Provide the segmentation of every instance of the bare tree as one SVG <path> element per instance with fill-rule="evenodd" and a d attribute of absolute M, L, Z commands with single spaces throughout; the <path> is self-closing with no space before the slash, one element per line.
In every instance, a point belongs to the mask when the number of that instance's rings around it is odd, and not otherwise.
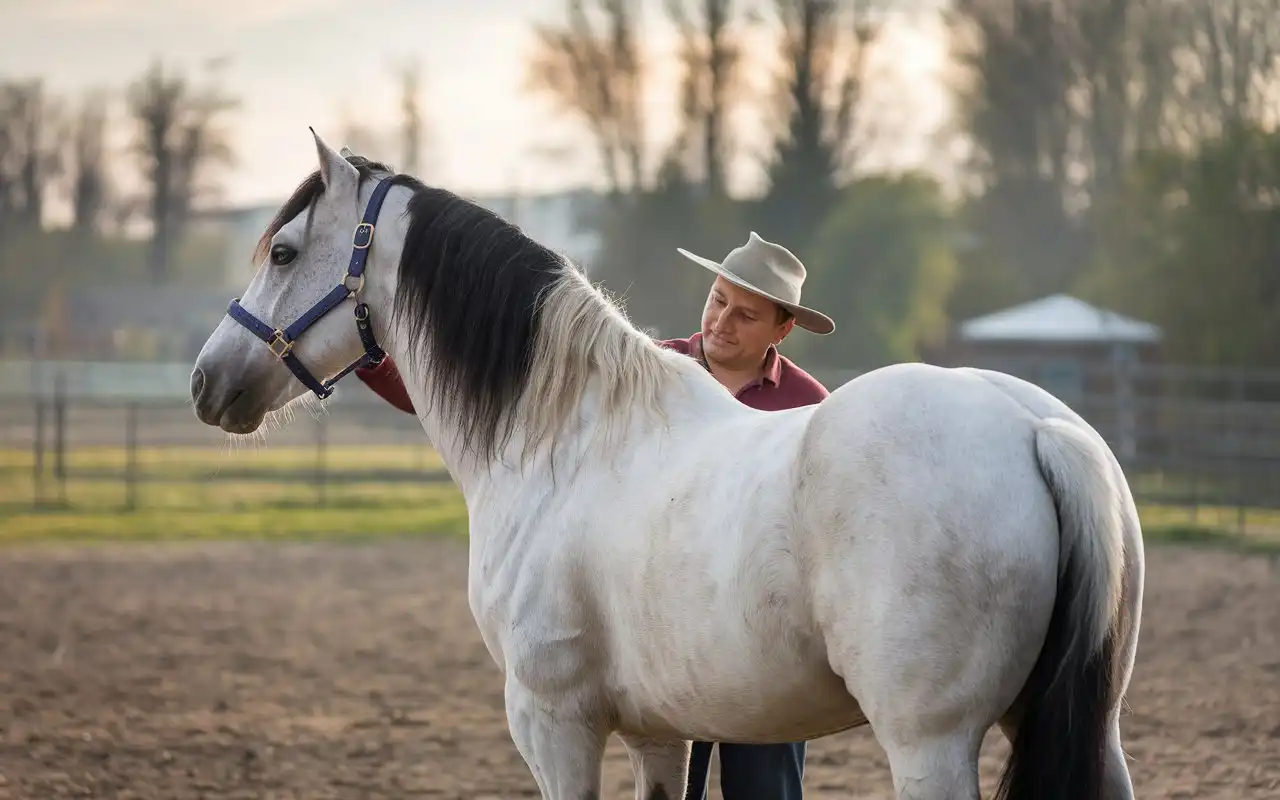
<path fill-rule="evenodd" d="M 399 125 L 394 127 L 369 124 L 344 103 L 338 108 L 338 123 L 341 143 L 357 154 L 385 163 L 409 174 L 420 176 L 425 167 L 424 150 L 428 149 L 429 141 L 422 101 L 421 69 L 416 59 L 410 58 L 395 63 L 391 69 L 399 89 L 398 101 Z"/>
<path fill-rule="evenodd" d="M 423 168 L 422 152 L 426 137 L 424 118 L 421 97 L 421 69 L 416 59 L 410 59 L 399 66 L 396 71 L 400 86 L 400 95 L 402 171 L 418 176 Z"/>
<path fill-rule="evenodd" d="M 760 223 L 803 255 L 812 242 L 817 228 L 836 202 L 839 185 L 854 173 L 874 133 L 866 106 L 866 89 L 869 82 L 869 53 L 883 28 L 882 3 L 875 0 L 775 0 L 782 70 L 778 81 L 774 119 L 775 138 L 767 170 L 769 189 L 760 206 Z"/>
<path fill-rule="evenodd" d="M 171 74 L 157 61 L 128 91 L 128 104 L 138 128 L 134 151 L 140 160 L 148 187 L 148 210 L 153 229 L 149 265 L 152 276 L 160 280 L 169 274 L 173 252 L 181 237 L 193 208 L 199 200 L 218 191 L 216 169 L 233 163 L 230 134 L 219 125 L 225 113 L 237 107 L 238 103 L 224 93 L 212 82 L 204 86 L 195 86 L 182 74 Z M 214 62 L 208 66 L 215 68 L 221 64 Z"/>
<path fill-rule="evenodd" d="M 1022 297 L 1071 289 L 1088 264 L 1095 270 L 1114 226 L 1109 218 L 1123 211 L 1137 166 L 1145 165 L 1144 179 L 1156 179 L 1151 169 L 1168 170 L 1180 161 L 1162 157 L 1171 151 L 1198 152 L 1213 138 L 1233 136 L 1276 114 L 1277 57 L 1280 50 L 1280 0 L 1039 0 L 1030 3 L 1001 0 L 954 0 L 951 11 L 954 52 L 966 70 L 967 85 L 960 94 L 964 131 L 973 146 L 974 158 L 966 165 L 977 183 L 971 218 L 984 243 L 982 260 L 1003 265 L 1000 283 L 1018 285 Z M 1138 160 L 1143 151 L 1153 151 L 1154 158 Z M 1246 158 L 1247 149 L 1231 150 Z"/>
<path fill-rule="evenodd" d="M 1180 13 L 1183 45 L 1178 48 L 1178 58 L 1183 67 L 1188 86 L 1185 103 L 1195 113 L 1191 126 L 1198 137 L 1214 136 L 1233 131 L 1278 111 L 1276 90 L 1277 58 L 1280 54 L 1280 0 L 1216 0 L 1210 3 L 1187 0 L 1169 0 Z"/>
<path fill-rule="evenodd" d="M 1046 0 L 1034 3 L 1010 3 L 993 0 L 955 0 L 952 17 L 956 27 L 977 36 L 957 37 L 955 50 L 974 80 L 966 97 L 968 131 L 977 144 L 983 169 L 1043 174 L 1068 196 L 1077 193 L 1074 209 L 1086 209 L 1093 194 L 1107 191 L 1140 148 L 1184 148 L 1279 111 L 1276 81 L 1280 48 L 1280 0 Z"/>
<path fill-rule="evenodd" d="M 728 123 L 733 106 L 741 97 L 740 68 L 743 47 L 734 32 L 735 14 L 734 0 L 667 0 L 668 13 L 680 36 L 680 58 L 683 70 L 681 88 L 682 128 L 672 148 L 673 157 L 685 160 L 685 171 L 688 176 L 700 171 L 707 195 L 713 197 L 726 197 L 726 172 L 733 145 Z"/>
<path fill-rule="evenodd" d="M 615 197 L 641 190 L 645 185 L 646 129 L 643 111 L 643 66 L 638 39 L 638 0 L 568 0 L 566 26 L 538 25 L 535 30 L 538 45 L 529 66 L 527 83 L 531 89 L 551 95 L 562 109 L 580 117 L 586 123 L 595 143 L 610 190 Z"/>
<path fill-rule="evenodd" d="M 69 138 L 70 152 L 68 162 L 69 191 L 72 209 L 72 229 L 77 239 L 87 239 L 98 231 L 107 205 L 109 192 L 106 164 L 107 96 L 103 91 L 90 92 L 83 101 L 73 122 Z"/>
<path fill-rule="evenodd" d="M 1084 0 L 1062 7 L 1060 23 L 1070 34 L 1076 91 L 1088 101 L 1076 109 L 1085 149 L 1082 156 L 1087 194 L 1107 194 L 1140 149 L 1188 149 L 1208 139 L 1232 133 L 1279 112 L 1276 87 L 1277 59 L 1280 54 L 1280 0 Z"/>
<path fill-rule="evenodd" d="M 969 213 L 985 246 L 982 260 L 999 264 L 1007 271 L 998 282 L 1006 286 L 1017 283 L 1014 299 L 1065 289 L 1085 258 L 1085 233 L 1077 212 L 1088 204 L 1080 199 L 1089 175 L 1084 121 L 1090 101 L 1103 99 L 1078 91 L 1080 68 L 1080 5 L 1095 4 L 1100 0 L 1084 0 L 1074 6 L 1062 0 L 1028 3 L 997 0 L 955 0 L 951 17 L 953 54 L 964 71 L 965 87 L 959 99 L 963 129 L 973 147 L 966 167 L 977 192 Z M 1103 72 L 1104 53 L 1095 52 L 1096 72 Z M 1008 289 L 1001 302 L 1011 299 Z"/>
<path fill-rule="evenodd" d="M 967 132 L 976 145 L 972 167 L 993 181 L 999 173 L 1027 178 L 1035 176 L 1055 181 L 1064 180 L 1068 160 L 1067 149 L 1072 119 L 1070 97 L 1073 67 L 1065 26 L 1059 24 L 1054 3 L 1006 3 L 987 0 L 956 0 L 953 17 L 953 52 L 968 76 L 968 89 L 961 104 Z"/>
<path fill-rule="evenodd" d="M 802 157 L 823 165 L 835 181 L 849 173 L 855 166 L 871 136 L 869 118 L 864 114 L 866 91 L 869 80 L 868 55 L 882 31 L 884 3 L 876 0 L 775 0 L 780 32 L 779 48 L 784 65 L 778 92 L 778 160 Z"/>
<path fill-rule="evenodd" d="M 362 156 L 385 163 L 391 163 L 395 148 L 394 143 L 396 137 L 388 136 L 384 129 L 376 128 L 361 120 L 350 112 L 345 106 L 338 111 L 339 140 L 343 146 Z"/>
<path fill-rule="evenodd" d="M 20 226 L 36 229 L 41 225 L 47 192 L 51 189 L 62 169 L 60 107 L 47 95 L 42 79 L 33 79 L 0 85 L 0 227 Z"/>

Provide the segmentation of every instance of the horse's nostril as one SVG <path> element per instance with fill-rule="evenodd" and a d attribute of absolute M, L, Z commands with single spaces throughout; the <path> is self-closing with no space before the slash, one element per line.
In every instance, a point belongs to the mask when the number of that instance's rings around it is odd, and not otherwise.
<path fill-rule="evenodd" d="M 205 387 L 205 376 L 202 370 L 198 367 L 194 369 L 191 380 L 191 393 L 193 399 L 198 400 L 202 394 Z"/>

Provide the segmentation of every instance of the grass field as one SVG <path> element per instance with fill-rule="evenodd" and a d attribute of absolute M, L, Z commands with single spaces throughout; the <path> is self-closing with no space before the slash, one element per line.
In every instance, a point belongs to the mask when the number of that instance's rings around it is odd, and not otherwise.
<path fill-rule="evenodd" d="M 315 447 L 250 447 L 227 449 L 191 447 L 143 447 L 131 454 L 123 447 L 80 447 L 67 451 L 64 484 L 55 479 L 53 462 L 46 456 L 41 484 L 42 504 L 35 504 L 37 488 L 31 451 L 0 448 L 0 543 L 49 540 L 90 541 L 216 539 L 341 539 L 429 534 L 466 535 L 466 508 L 435 453 L 416 445 L 381 445 L 369 447 L 333 446 L 319 454 Z M 1140 506 L 1147 541 L 1168 541 L 1280 552 L 1280 510 L 1204 506 L 1195 509 L 1145 504 Z M 132 495 L 128 475 L 134 475 Z"/>
<path fill-rule="evenodd" d="M 266 538 L 293 539 L 465 533 L 466 513 L 462 498 L 435 455 L 420 446 L 329 447 L 321 465 L 315 448 L 247 448 L 222 451 L 212 448 L 140 448 L 133 457 L 135 504 L 129 508 L 130 455 L 123 447 L 77 448 L 67 452 L 65 485 L 55 479 L 53 465 L 46 458 L 41 485 L 42 503 L 37 506 L 33 455 L 29 452 L 0 449 L 0 541 Z"/>

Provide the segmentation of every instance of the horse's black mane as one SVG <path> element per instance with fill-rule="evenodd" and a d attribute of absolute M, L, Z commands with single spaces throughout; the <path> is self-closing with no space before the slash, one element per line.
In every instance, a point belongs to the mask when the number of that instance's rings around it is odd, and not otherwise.
<path fill-rule="evenodd" d="M 432 408 L 460 426 L 462 439 L 471 452 L 491 458 L 510 432 L 513 420 L 508 411 L 520 400 L 529 381 L 536 337 L 540 326 L 540 300 L 545 290 L 573 266 L 558 254 L 526 236 L 520 228 L 488 210 L 445 189 L 428 186 L 410 175 L 392 174 L 385 179 L 414 191 L 406 209 L 410 220 L 400 260 L 394 310 L 431 373 Z M 262 252 L 282 226 L 310 207 L 325 189 L 318 170 L 303 181 L 273 219 L 257 248 Z M 356 156 L 346 156 L 359 172 L 361 183 L 392 170 L 385 165 Z"/>
<path fill-rule="evenodd" d="M 433 406 L 462 427 L 463 440 L 474 453 L 491 458 L 512 428 L 513 418 L 507 413 L 522 398 L 532 370 L 535 343 L 541 323 L 541 299 L 546 289 L 559 280 L 569 266 L 561 256 L 526 236 L 519 228 L 495 214 L 442 188 L 421 188 L 408 203 L 410 222 L 401 259 L 395 308 L 432 373 Z"/>

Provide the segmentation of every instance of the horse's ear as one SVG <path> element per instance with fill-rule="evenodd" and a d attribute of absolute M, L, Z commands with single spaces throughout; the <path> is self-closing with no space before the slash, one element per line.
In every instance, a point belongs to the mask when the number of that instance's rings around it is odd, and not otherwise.
<path fill-rule="evenodd" d="M 317 149 L 319 164 L 320 176 L 326 188 L 330 189 L 348 182 L 353 189 L 357 185 L 359 176 L 357 169 L 341 155 L 335 151 L 311 128 Z"/>

